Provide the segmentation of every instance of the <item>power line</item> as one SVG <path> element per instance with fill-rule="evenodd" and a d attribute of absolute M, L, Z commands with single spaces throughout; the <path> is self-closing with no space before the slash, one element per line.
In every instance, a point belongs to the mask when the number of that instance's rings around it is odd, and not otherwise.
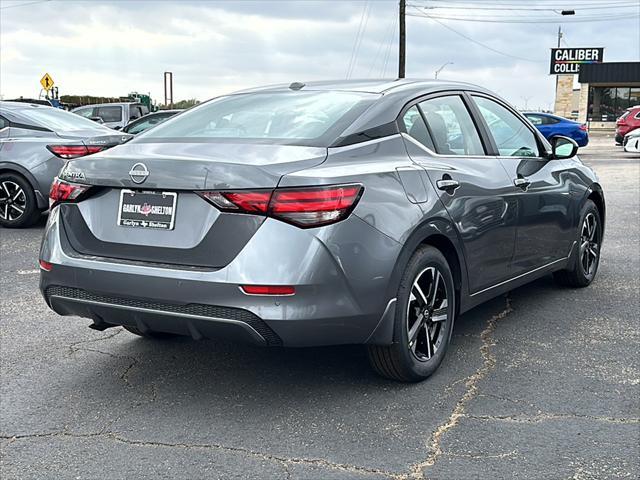
<path fill-rule="evenodd" d="M 432 10 L 449 9 L 462 10 L 460 9 L 471 8 L 475 10 L 506 11 L 523 12 L 535 11 L 540 12 L 550 12 L 560 14 L 562 8 L 556 7 L 531 7 L 519 5 L 495 4 L 496 5 L 476 4 L 466 6 L 462 4 L 449 4 L 428 6 L 430 4 L 407 4 L 410 6 Z M 573 10 L 611 10 L 612 3 L 602 3 L 600 4 L 591 4 L 587 6 L 572 7 Z M 626 2 L 612 5 L 618 8 L 638 8 L 638 1 L 624 1 Z"/>
<path fill-rule="evenodd" d="M 533 63 L 542 63 L 541 61 L 533 60 L 526 58 L 510 54 L 494 48 L 475 39 L 453 28 L 441 21 L 428 15 L 411 15 L 414 16 L 419 16 L 431 19 L 445 28 L 455 33 L 465 39 L 496 53 L 501 55 L 519 60 L 525 61 Z"/>
<path fill-rule="evenodd" d="M 370 13 L 371 9 L 371 4 L 369 0 L 366 0 L 361 17 L 359 28 L 356 37 L 353 47 L 346 78 L 349 79 L 351 76 L 355 68 L 360 47 L 367 26 Z"/>
<path fill-rule="evenodd" d="M 38 4 L 48 2 L 52 0 L 35 0 L 37 1 L 33 1 L 19 4 L 10 5 L 2 7 L 0 7 L 3 10 L 13 8 L 26 6 Z"/>
<path fill-rule="evenodd" d="M 417 14 L 419 13 L 407 13 L 407 15 L 420 17 L 420 16 L 433 19 L 459 21 L 481 23 L 521 23 L 525 24 L 530 23 L 556 23 L 560 22 L 565 23 L 603 22 L 617 20 L 631 19 L 636 17 L 640 18 L 640 13 L 634 13 L 610 15 L 595 15 L 587 17 L 565 17 L 559 18 L 553 17 L 539 17 L 539 18 L 528 16 L 513 17 L 499 16 L 492 15 L 488 16 L 475 15 L 470 17 L 451 15 L 443 15 L 427 13 Z"/>

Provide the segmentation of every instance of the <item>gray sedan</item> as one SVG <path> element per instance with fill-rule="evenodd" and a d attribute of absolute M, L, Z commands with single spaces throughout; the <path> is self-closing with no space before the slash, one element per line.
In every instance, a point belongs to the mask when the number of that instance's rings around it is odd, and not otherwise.
<path fill-rule="evenodd" d="M 48 206 L 47 195 L 54 178 L 67 160 L 98 152 L 129 139 L 131 135 L 120 133 L 74 114 L 58 109 L 46 106 L 13 102 L 0 102 L 0 225 L 4 227 L 24 227 L 33 223 Z"/>
<path fill-rule="evenodd" d="M 555 137 L 550 144 L 519 112 L 486 89 L 463 83 L 401 80 L 393 81 L 295 83 L 221 96 L 168 120 L 109 151 L 67 163 L 50 192 L 53 205 L 40 252 L 41 290 L 49 306 L 58 314 L 88 317 L 97 331 L 121 325 L 134 334 L 150 338 L 184 334 L 195 339 L 218 337 L 250 341 L 259 345 L 300 347 L 342 344 L 366 344 L 372 366 L 379 374 L 401 381 L 419 381 L 432 374 L 444 358 L 456 316 L 493 297 L 553 272 L 561 285 L 588 287 L 597 273 L 605 218 L 605 199 L 595 174 L 576 157 L 577 145 L 571 138 Z"/>

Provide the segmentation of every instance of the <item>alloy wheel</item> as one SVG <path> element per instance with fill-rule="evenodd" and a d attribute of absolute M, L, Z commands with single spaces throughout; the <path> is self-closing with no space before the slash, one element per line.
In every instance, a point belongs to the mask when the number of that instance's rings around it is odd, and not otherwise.
<path fill-rule="evenodd" d="M 584 219 L 581 231 L 580 252 L 580 260 L 584 271 L 587 276 L 593 275 L 598 262 L 599 250 L 599 236 L 597 220 L 593 213 L 588 213 Z"/>
<path fill-rule="evenodd" d="M 0 219 L 7 221 L 16 221 L 23 215 L 27 208 L 27 198 L 23 189 L 16 183 L 10 180 L 4 180 L 0 185 Z"/>
<path fill-rule="evenodd" d="M 428 267 L 417 276 L 412 286 L 408 301 L 406 318 L 407 324 L 408 347 L 418 361 L 426 361 L 432 358 L 443 344 L 448 318 L 448 306 L 447 289 L 443 276 L 437 267 Z"/>

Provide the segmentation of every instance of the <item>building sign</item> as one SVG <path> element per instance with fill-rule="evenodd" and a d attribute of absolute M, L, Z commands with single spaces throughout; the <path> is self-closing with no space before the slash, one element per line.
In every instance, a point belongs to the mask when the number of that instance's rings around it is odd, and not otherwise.
<path fill-rule="evenodd" d="M 575 74 L 579 73 L 580 64 L 598 63 L 602 63 L 604 48 L 552 48 L 551 52 L 550 75 Z"/>

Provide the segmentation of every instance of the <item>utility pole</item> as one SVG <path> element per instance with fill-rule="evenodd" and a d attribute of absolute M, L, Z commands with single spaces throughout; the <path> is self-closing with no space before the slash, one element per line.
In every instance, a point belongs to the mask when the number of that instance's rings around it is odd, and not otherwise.
<path fill-rule="evenodd" d="M 406 0 L 399 0 L 399 63 L 398 78 L 405 78 L 406 50 L 406 41 L 405 20 Z"/>

